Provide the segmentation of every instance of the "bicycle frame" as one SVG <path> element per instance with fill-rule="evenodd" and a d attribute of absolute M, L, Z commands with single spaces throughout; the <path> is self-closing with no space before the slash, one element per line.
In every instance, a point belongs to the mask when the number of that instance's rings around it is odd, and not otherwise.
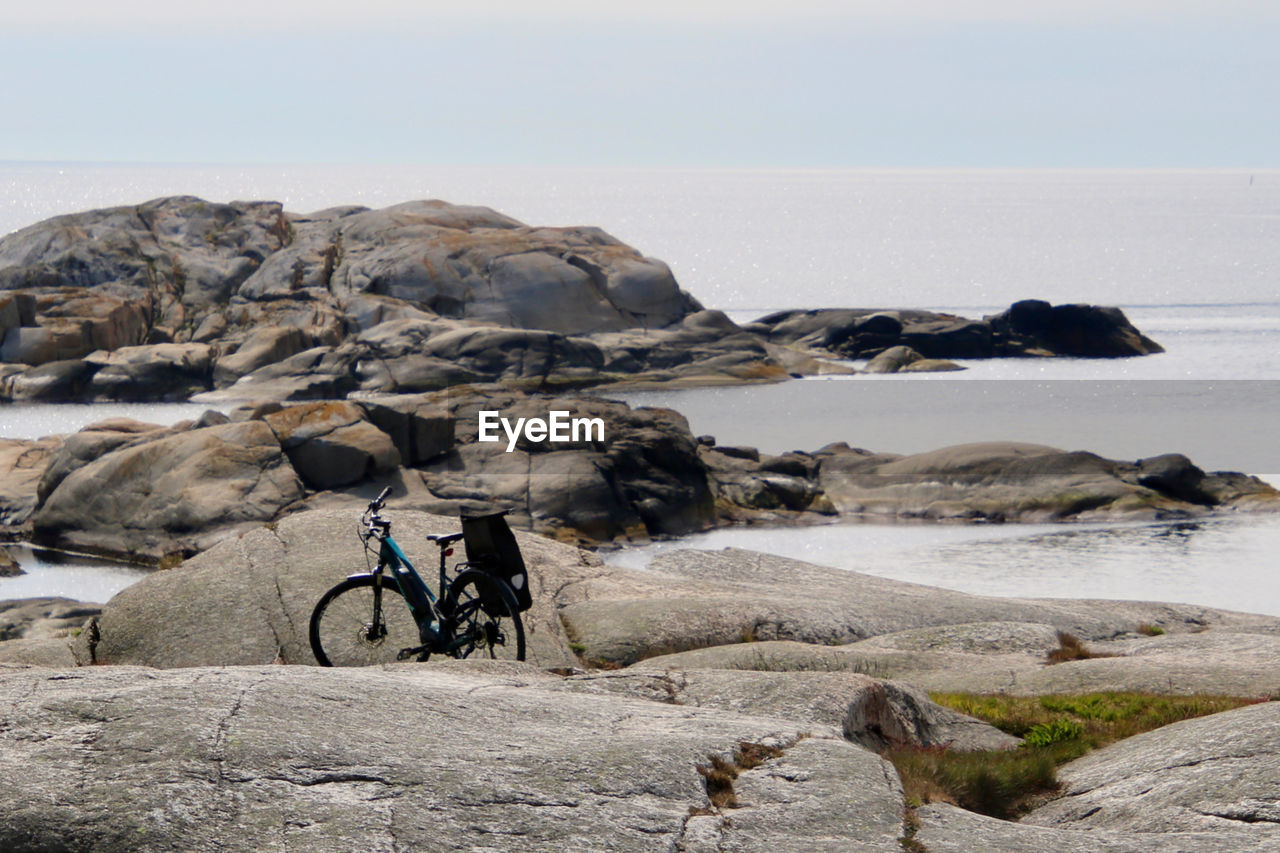
<path fill-rule="evenodd" d="M 445 616 L 437 606 L 440 600 L 426 583 L 390 533 L 390 522 L 379 517 L 375 511 L 361 519 L 367 533 L 364 539 L 375 538 L 379 541 L 378 563 L 372 573 L 356 573 L 349 578 L 371 576 L 375 578 L 374 589 L 375 608 L 381 611 L 382 603 L 381 591 L 383 574 L 394 583 L 403 596 L 418 627 L 423 647 L 435 651 L 450 652 L 467 642 L 469 638 L 452 636 L 451 630 L 444 626 Z M 446 572 L 446 557 L 453 552 L 444 542 L 440 548 L 439 575 L 440 594 L 444 595 L 448 587 L 448 576 Z M 442 637 L 436 626 L 450 635 L 446 638 Z"/>

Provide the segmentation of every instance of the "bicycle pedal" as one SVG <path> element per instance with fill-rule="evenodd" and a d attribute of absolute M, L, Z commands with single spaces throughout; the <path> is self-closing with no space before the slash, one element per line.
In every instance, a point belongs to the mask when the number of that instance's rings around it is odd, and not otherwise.
<path fill-rule="evenodd" d="M 397 655 L 396 661 L 403 661 L 418 657 L 430 649 L 430 645 L 424 645 L 414 648 L 410 648 L 402 649 Z"/>

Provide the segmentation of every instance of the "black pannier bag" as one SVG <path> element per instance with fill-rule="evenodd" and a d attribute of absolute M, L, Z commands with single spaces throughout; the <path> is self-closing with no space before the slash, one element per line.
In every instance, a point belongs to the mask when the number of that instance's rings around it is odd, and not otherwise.
<path fill-rule="evenodd" d="M 515 537 L 504 518 L 506 511 L 472 516 L 463 515 L 461 521 L 464 543 L 468 562 L 471 566 L 503 579 L 513 590 L 520 611 L 529 609 L 532 604 L 527 571 Z"/>

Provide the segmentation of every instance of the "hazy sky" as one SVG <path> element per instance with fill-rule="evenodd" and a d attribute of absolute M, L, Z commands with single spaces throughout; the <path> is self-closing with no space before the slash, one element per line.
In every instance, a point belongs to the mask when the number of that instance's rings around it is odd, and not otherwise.
<path fill-rule="evenodd" d="M 442 163 L 747 166 L 1280 166 L 1280 3 L 1248 0 L 989 0 L 985 2 L 825 0 L 711 2 L 574 0 L 466 0 L 444 3 L 417 0 L 212 2 L 50 0 L 4 4 L 0 18 L 0 160 Z"/>

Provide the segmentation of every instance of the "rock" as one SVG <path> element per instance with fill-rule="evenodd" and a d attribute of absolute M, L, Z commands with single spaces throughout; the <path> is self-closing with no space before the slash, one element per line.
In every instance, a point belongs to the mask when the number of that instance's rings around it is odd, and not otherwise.
<path fill-rule="evenodd" d="M 64 638 L 79 630 L 87 620 L 101 612 L 101 606 L 59 597 L 47 597 L 0 601 L 0 642 L 22 639 Z"/>
<path fill-rule="evenodd" d="M 1163 348 L 1133 327 L 1120 309 L 1085 305 L 1051 305 L 1036 299 L 1016 303 L 1006 312 L 978 320 L 919 310 L 876 311 L 871 309 L 826 309 L 780 312 L 760 319 L 747 327 L 774 342 L 826 350 L 848 358 L 869 358 L 897 346 L 907 346 L 927 359 L 963 359 L 1024 356 L 1121 357 L 1161 352 Z"/>
<path fill-rule="evenodd" d="M 165 343 L 156 345 L 122 347 L 110 352 L 98 351 L 85 357 L 85 362 L 97 366 L 85 394 L 95 400 L 110 401 L 181 401 L 196 393 L 208 390 L 211 386 L 212 352 L 209 345 L 196 343 Z"/>
<path fill-rule="evenodd" d="M 287 406 L 272 414 L 267 414 L 264 419 L 274 432 L 294 468 L 310 488 L 321 490 L 349 485 L 400 466 L 401 457 L 388 435 L 366 420 L 364 410 L 352 403 L 326 402 Z"/>
<path fill-rule="evenodd" d="M 1085 640 L 1110 638 L 1146 623 L 1162 625 L 1169 633 L 1203 630 L 1275 631 L 1280 620 L 1189 606 L 1136 602 L 1037 600 L 977 596 L 901 582 L 737 549 L 715 552 L 679 551 L 662 553 L 643 572 L 620 569 L 567 586 L 561 596 L 561 618 L 583 648 L 583 658 L 625 664 L 650 658 L 645 667 L 779 669 L 818 668 L 861 671 L 877 676 L 911 680 L 880 665 L 859 669 L 865 662 L 856 641 L 912 629 L 993 621 L 1031 623 L 1069 632 Z M 775 659 L 775 639 L 807 644 L 805 663 L 797 667 Z M 690 649 L 684 656 L 656 657 Z M 1043 669 L 1044 651 L 1039 650 L 1039 667 Z"/>
<path fill-rule="evenodd" d="M 224 388 L 195 395 L 191 399 L 195 402 L 220 403 L 256 400 L 294 400 L 339 399 L 359 387 L 359 380 L 355 374 L 361 351 L 358 347 L 345 345 L 337 348 L 325 346 L 315 347 L 296 354 L 277 363 L 264 366 L 242 377 L 234 383 Z"/>
<path fill-rule="evenodd" d="M 536 397 L 504 392 L 454 393 L 424 399 L 446 403 L 455 424 L 456 450 L 422 467 L 423 481 L 434 494 L 447 500 L 483 500 L 511 509 L 513 522 L 560 538 L 596 541 L 640 535 L 677 534 L 709 528 L 715 518 L 715 508 L 705 469 L 699 464 L 696 443 L 683 416 L 668 409 L 632 409 L 624 404 L 587 397 Z M 479 411 L 499 412 L 513 424 L 520 418 L 549 419 L 552 411 L 570 412 L 569 418 L 599 420 L 603 425 L 603 441 L 598 432 L 580 434 L 577 441 L 535 442 L 522 435 L 510 453 L 503 430 L 497 429 L 499 441 L 479 442 Z"/>
<path fill-rule="evenodd" d="M 1275 849 L 1275 842 L 1266 830 L 1255 834 L 1227 829 L 1214 831 L 1165 833 L 1067 829 L 1036 826 L 991 818 L 945 804 L 932 804 L 915 810 L 915 819 L 919 826 L 912 840 L 931 853 L 973 853 L 975 839 L 981 839 L 982 850 L 994 853 L 1039 853 L 1050 850 L 1060 853 L 1196 853 L 1203 851 L 1232 851 L 1236 853 L 1261 853 Z"/>
<path fill-rule="evenodd" d="M 1064 795 L 1026 815 L 1024 823 L 1062 828 L 1157 833 L 1220 833 L 1227 837 L 1237 836 L 1246 846 L 1267 838 L 1272 848 L 1280 844 L 1280 773 L 1276 739 L 1280 732 L 1280 704 L 1268 702 L 1172 724 L 1102 748 L 1059 769 Z M 1215 849 L 1251 849 L 1232 845 Z"/>
<path fill-rule="evenodd" d="M 809 722 L 840 730 L 845 738 L 875 751 L 898 746 L 934 747 L 963 751 L 1010 748 L 1021 742 L 989 725 L 933 703 L 924 693 L 910 686 L 852 673 L 818 672 L 758 672 L 715 670 L 669 670 L 664 673 L 624 671 L 575 676 L 562 683 L 563 690 L 629 695 L 677 705 L 720 709 L 748 715 L 777 717 L 797 722 Z"/>
<path fill-rule="evenodd" d="M 957 446 L 903 457 L 834 448 L 822 451 L 818 484 L 841 514 L 1043 522 L 1067 518 L 1114 517 L 1153 518 L 1189 516 L 1201 512 L 1214 499 L 1170 475 L 1143 474 L 1141 467 L 1117 462 L 1086 452 L 1066 452 L 1045 446 L 1008 442 L 991 442 Z M 1258 481 L 1253 492 L 1261 500 L 1268 487 Z"/>
<path fill-rule="evenodd" d="M 302 330 L 295 327 L 268 326 L 254 329 L 233 353 L 218 358 L 212 377 L 220 387 L 227 385 L 263 366 L 274 364 L 309 348 L 314 344 Z"/>
<path fill-rule="evenodd" d="M 17 560 L 5 548 L 0 548 L 0 578 L 7 577 L 16 577 L 25 574 Z"/>
<path fill-rule="evenodd" d="M 1271 664 L 1280 647 L 1272 624 L 1232 624 L 1239 616 L 1227 616 L 1227 622 L 1212 630 L 1150 638 L 1132 638 L 1132 631 L 1141 623 L 1126 623 L 1124 612 L 1111 606 L 1125 603 L 1132 614 L 1164 612 L 1192 631 L 1203 615 L 1184 606 L 1110 602 L 1060 602 L 1084 613 L 1093 604 L 1113 630 L 1130 636 L 1120 640 L 1091 639 L 1086 646 L 1101 657 L 1047 665 L 1046 654 L 1057 646 L 1056 628 L 1049 624 L 999 622 L 932 626 L 885 634 L 834 647 L 778 641 L 719 646 L 652 658 L 635 665 L 642 669 L 707 667 L 775 671 L 857 672 L 908 683 L 929 691 L 1035 695 L 1115 691 L 1186 695 L 1266 696 L 1280 694 L 1280 680 Z M 1226 614 L 1207 618 L 1217 623 Z"/>
<path fill-rule="evenodd" d="M 154 560 L 173 552 L 194 553 L 244 524 L 266 521 L 303 495 L 302 486 L 270 428 L 263 422 L 253 421 L 172 434 L 100 456 L 66 475 L 52 490 L 33 519 L 35 534 L 43 543 L 101 553 L 123 553 Z"/>
<path fill-rule="evenodd" d="M 1192 503 L 1211 504 L 1216 501 L 1211 497 L 1201 489 L 1205 479 L 1205 472 L 1198 468 L 1183 454 L 1167 454 L 1160 456 L 1139 460 L 1137 479 L 1139 485 L 1167 494 Z"/>
<path fill-rule="evenodd" d="M 93 668 L 71 673 L 42 670 L 0 671 L 0 690 L 15 701 L 0 707 L 0 750 L 7 770 L 0 785 L 0 846 L 15 853 L 61 847 L 108 851 L 217 850 L 229 845 L 256 850 L 494 849 L 532 851 L 608 849 L 620 851 L 731 849 L 754 853 L 783 849 L 894 852 L 903 831 L 901 790 L 887 764 L 829 731 L 778 720 L 608 696 L 577 695 L 544 689 L 545 680 L 518 669 L 503 675 L 415 666 L 396 671 L 267 667 L 157 672 L 133 668 Z M 739 769 L 731 785 L 735 806 L 713 806 L 698 766 L 710 768 L 712 755 L 731 764 L 743 744 L 761 744 L 762 764 Z M 367 724 L 373 707 L 382 724 Z"/>
<path fill-rule="evenodd" d="M 65 402 L 84 399 L 98 365 L 78 359 L 52 361 L 10 376 L 6 380 L 6 396 L 16 401 Z"/>
<path fill-rule="evenodd" d="M 907 346 L 896 346 L 888 349 L 871 359 L 864 369 L 868 373 L 896 373 L 915 362 L 923 360 L 923 355 Z"/>
<path fill-rule="evenodd" d="M 1032 349 L 1042 349 L 1058 355 L 1081 357 L 1120 357 L 1164 352 L 1163 348 L 1134 328 L 1119 308 L 1074 304 L 1053 306 L 1041 300 L 1025 300 L 1013 304 L 1006 312 L 986 319 L 1002 339 L 1000 348 L 1016 352 Z"/>
<path fill-rule="evenodd" d="M 762 460 L 755 448 L 717 447 L 698 448 L 698 460 L 706 466 L 723 517 L 731 521 L 739 518 L 743 509 L 751 511 L 747 516 L 755 520 L 770 516 L 784 522 L 786 514 L 809 511 L 830 515 L 834 510 L 814 480 L 816 466 L 807 455 L 796 453 L 783 457 L 767 457 Z"/>
<path fill-rule="evenodd" d="M 335 508 L 304 511 L 285 516 L 269 527 L 259 525 L 225 540 L 178 567 L 147 577 L 117 594 L 103 608 L 94 645 L 85 637 L 76 650 L 81 663 L 134 664 L 166 668 L 270 663 L 315 664 L 307 633 L 311 612 L 323 593 L 350 574 L 367 571 L 370 565 L 355 528 L 364 504 L 353 500 Z M 545 668 L 569 666 L 576 663 L 553 605 L 557 588 L 600 565 L 586 552 L 518 531 L 517 536 L 530 576 L 533 608 L 523 614 L 529 660 Z M 398 542 L 428 584 L 436 590 L 438 549 L 425 538 L 430 533 L 457 532 L 458 520 L 406 510 L 386 510 Z"/>
<path fill-rule="evenodd" d="M 967 369 L 966 367 L 945 359 L 934 359 L 922 358 L 903 367 L 901 372 L 910 373 L 953 372 Z"/>
<path fill-rule="evenodd" d="M 37 505 L 37 493 L 38 485 L 60 440 L 57 436 L 38 440 L 0 439 L 0 526 L 16 526 L 24 524 L 30 517 Z"/>
<path fill-rule="evenodd" d="M 124 418 L 116 418 L 92 424 L 60 441 L 51 455 L 41 475 L 36 493 L 39 503 L 43 503 L 68 474 L 112 451 L 137 442 L 145 437 L 155 438 L 156 434 L 164 431 L 163 427 Z"/>
<path fill-rule="evenodd" d="M 446 406 L 427 402 L 415 397 L 396 396 L 361 400 L 361 405 L 371 423 L 390 437 L 405 466 L 415 466 L 429 462 L 451 451 L 454 445 L 455 420 Z"/>

